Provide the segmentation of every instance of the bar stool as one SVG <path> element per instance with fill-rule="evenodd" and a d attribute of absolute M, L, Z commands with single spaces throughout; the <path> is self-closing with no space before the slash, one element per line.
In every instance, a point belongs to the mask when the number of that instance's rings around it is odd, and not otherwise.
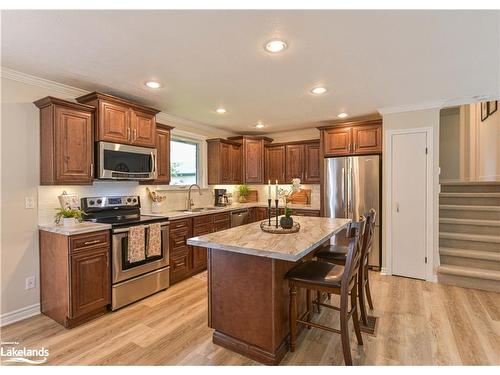
<path fill-rule="evenodd" d="M 369 270 L 368 261 L 372 246 L 374 234 L 376 217 L 376 211 L 372 209 L 363 216 L 366 218 L 366 229 L 362 240 L 361 253 L 360 271 L 358 274 L 358 294 L 361 318 L 363 326 L 368 327 L 367 331 L 373 334 L 374 326 L 374 320 L 370 320 L 366 310 L 365 299 L 365 294 L 370 309 L 373 310 L 373 304 L 370 287 L 369 278 Z M 339 265 L 344 265 L 346 261 L 346 246 L 340 245 L 332 245 L 321 250 L 315 254 L 318 260 L 328 262 Z"/>
<path fill-rule="evenodd" d="M 365 220 L 349 223 L 346 234 L 351 239 L 344 267 L 331 263 L 312 260 L 303 262 L 289 271 L 286 276 L 289 282 L 290 294 L 289 314 L 290 318 L 290 352 L 295 351 L 296 333 L 296 327 L 298 323 L 340 334 L 345 364 L 352 365 L 352 359 L 350 349 L 348 326 L 348 321 L 352 317 L 355 332 L 358 344 L 363 345 L 358 317 L 357 296 L 357 283 L 361 257 L 360 240 L 364 232 Z M 340 307 L 334 306 L 316 301 L 322 306 L 340 311 L 340 330 L 312 322 L 311 291 L 323 292 L 340 295 Z M 297 288 L 307 288 L 308 315 L 307 320 L 297 319 Z M 348 308 L 349 296 L 350 294 L 350 311 Z"/>

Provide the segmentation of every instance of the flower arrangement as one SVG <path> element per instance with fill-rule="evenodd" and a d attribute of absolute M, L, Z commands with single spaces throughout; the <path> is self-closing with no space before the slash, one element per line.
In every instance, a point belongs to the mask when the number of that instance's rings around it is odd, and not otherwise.
<path fill-rule="evenodd" d="M 248 185 L 245 184 L 238 186 L 239 198 L 240 196 L 239 201 L 241 202 L 245 202 L 250 193 L 250 189 L 249 189 Z"/>
<path fill-rule="evenodd" d="M 77 222 L 81 222 L 85 213 L 84 211 L 78 208 L 71 208 L 68 207 L 64 208 L 60 208 L 56 209 L 57 212 L 55 216 L 55 223 L 60 225 L 61 221 L 66 225 L 76 224 Z M 71 220 L 64 220 L 66 219 L 73 219 Z"/>

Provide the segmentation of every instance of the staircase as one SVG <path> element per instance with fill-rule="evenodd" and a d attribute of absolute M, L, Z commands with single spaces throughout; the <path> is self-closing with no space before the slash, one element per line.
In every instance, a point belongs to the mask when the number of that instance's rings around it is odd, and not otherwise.
<path fill-rule="evenodd" d="M 441 265 L 438 270 L 438 279 L 440 283 L 500 292 L 500 182 L 481 182 L 479 183 L 443 183 L 441 186 L 439 218 L 439 248 Z"/>

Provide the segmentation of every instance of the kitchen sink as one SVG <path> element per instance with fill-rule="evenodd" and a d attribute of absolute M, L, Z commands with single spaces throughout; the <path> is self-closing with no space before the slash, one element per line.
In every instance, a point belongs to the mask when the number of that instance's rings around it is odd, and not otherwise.
<path fill-rule="evenodd" d="M 199 208 L 194 208 L 193 207 L 192 212 L 200 212 L 209 211 L 218 210 L 222 208 L 216 207 L 197 207 Z"/>

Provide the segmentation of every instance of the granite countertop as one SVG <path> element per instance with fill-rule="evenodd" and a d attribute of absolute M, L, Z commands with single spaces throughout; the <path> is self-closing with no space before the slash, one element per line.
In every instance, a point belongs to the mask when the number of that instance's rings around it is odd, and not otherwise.
<path fill-rule="evenodd" d="M 299 232 L 290 234 L 274 234 L 263 232 L 260 228 L 260 222 L 253 223 L 206 235 L 191 238 L 187 240 L 187 244 L 214 249 L 272 258 L 295 262 L 305 256 L 322 243 L 343 229 L 350 221 L 350 219 L 340 219 L 317 217 L 301 217 L 294 220 L 300 223 L 301 227 Z"/>
<path fill-rule="evenodd" d="M 199 212 L 177 211 L 167 211 L 157 214 L 143 213 L 143 215 L 164 217 L 168 217 L 168 219 L 172 220 L 191 217 L 224 212 L 228 212 L 241 209 L 257 207 L 267 207 L 267 202 L 254 202 L 250 203 L 233 203 L 232 205 L 224 207 L 220 207 L 214 210 L 210 210 Z M 288 204 L 289 208 L 293 209 L 314 210 L 318 211 L 321 209 L 316 206 L 297 204 Z M 280 206 L 281 209 L 284 206 Z"/>
<path fill-rule="evenodd" d="M 42 230 L 69 236 L 73 235 L 94 232 L 111 229 L 111 225 L 107 224 L 96 223 L 90 222 L 83 222 L 73 226 L 66 226 L 55 224 L 48 224 L 38 225 L 39 230 Z"/>

